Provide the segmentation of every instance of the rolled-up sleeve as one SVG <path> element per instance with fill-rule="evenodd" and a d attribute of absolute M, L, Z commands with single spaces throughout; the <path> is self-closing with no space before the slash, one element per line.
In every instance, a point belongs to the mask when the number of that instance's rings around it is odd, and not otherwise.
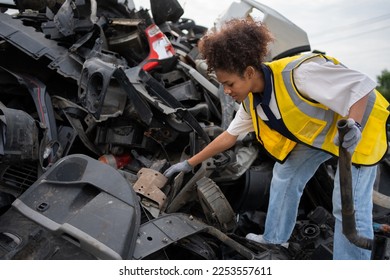
<path fill-rule="evenodd" d="M 323 58 L 316 58 L 300 65 L 297 69 L 294 70 L 294 81 L 297 88 L 300 93 L 307 98 L 314 100 L 324 105 L 344 117 L 347 116 L 352 105 L 376 88 L 376 82 L 375 82 L 367 76 L 355 70 L 349 69 L 342 65 L 337 65 Z"/>

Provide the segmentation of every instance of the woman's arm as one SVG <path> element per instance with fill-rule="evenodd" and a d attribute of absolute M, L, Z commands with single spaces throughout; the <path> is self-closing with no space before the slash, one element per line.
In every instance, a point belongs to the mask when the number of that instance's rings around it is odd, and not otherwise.
<path fill-rule="evenodd" d="M 217 154 L 226 150 L 230 148 L 236 143 L 238 136 L 233 135 L 229 133 L 226 130 L 222 133 L 210 143 L 202 150 L 198 153 L 189 159 L 188 158 L 188 163 L 193 167 L 199 164 L 205 160 L 212 157 Z"/>
<path fill-rule="evenodd" d="M 352 119 L 360 124 L 363 118 L 364 112 L 365 112 L 369 96 L 368 94 L 367 94 L 351 106 L 348 117 Z"/>

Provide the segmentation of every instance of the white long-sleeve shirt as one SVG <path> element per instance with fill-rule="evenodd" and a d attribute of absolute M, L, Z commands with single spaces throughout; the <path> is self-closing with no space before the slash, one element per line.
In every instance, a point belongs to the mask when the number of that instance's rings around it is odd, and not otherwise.
<path fill-rule="evenodd" d="M 332 62 L 327 60 L 322 57 L 317 57 L 303 63 L 294 70 L 294 82 L 299 92 L 305 97 L 316 101 L 324 105 L 344 117 L 348 115 L 351 106 L 374 89 L 376 88 L 376 83 L 366 75 L 354 70 L 346 68 L 341 65 L 336 65 Z M 236 136 L 254 131 L 253 125 L 250 114 L 246 112 L 241 104 L 234 118 L 227 129 L 227 132 Z M 269 106 L 276 117 L 280 120 L 280 115 L 273 93 Z M 268 120 L 260 105 L 256 108 L 259 116 L 266 121 Z"/>

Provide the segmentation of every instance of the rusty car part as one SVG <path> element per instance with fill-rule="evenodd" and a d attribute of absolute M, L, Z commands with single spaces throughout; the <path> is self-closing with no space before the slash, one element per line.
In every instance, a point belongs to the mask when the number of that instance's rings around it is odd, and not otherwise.
<path fill-rule="evenodd" d="M 138 179 L 133 186 L 134 191 L 139 194 L 158 204 L 160 210 L 163 208 L 166 202 L 166 195 L 160 190 L 165 186 L 167 182 L 167 178 L 160 173 L 154 170 L 146 168 L 143 168 L 138 171 Z"/>

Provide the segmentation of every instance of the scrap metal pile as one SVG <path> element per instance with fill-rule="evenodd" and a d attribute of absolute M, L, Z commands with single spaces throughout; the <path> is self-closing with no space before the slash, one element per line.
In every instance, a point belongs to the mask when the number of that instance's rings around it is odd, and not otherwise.
<path fill-rule="evenodd" d="M 333 238 L 332 193 L 336 159 L 323 164 L 307 185 L 301 202 L 297 224 L 288 246 L 262 245 L 244 238 L 248 232 L 263 232 L 273 163 L 251 134 L 241 137 L 233 148 L 205 162 L 188 174 L 181 174 L 169 179 L 162 175 L 169 166 L 193 155 L 228 127 L 238 105 L 223 90 L 199 56 L 196 43 L 208 29 L 183 16 L 183 10 L 177 1 L 151 0 L 151 9 L 135 8 L 133 1 L 100 0 L 18 0 L 14 2 L 0 1 L 0 259 L 331 259 Z M 233 12 L 246 13 L 254 8 L 262 10 L 270 28 L 279 38 L 271 50 L 269 60 L 310 50 L 306 34 L 276 12 L 254 1 L 242 1 L 231 8 L 221 20 L 234 16 Z M 390 168 L 388 156 L 380 165 L 380 172 L 375 188 L 378 195 L 374 209 L 376 231 L 373 258 L 389 258 L 388 231 L 389 215 L 388 204 Z M 17 9 L 15 13 L 5 12 L 10 8 Z"/>

